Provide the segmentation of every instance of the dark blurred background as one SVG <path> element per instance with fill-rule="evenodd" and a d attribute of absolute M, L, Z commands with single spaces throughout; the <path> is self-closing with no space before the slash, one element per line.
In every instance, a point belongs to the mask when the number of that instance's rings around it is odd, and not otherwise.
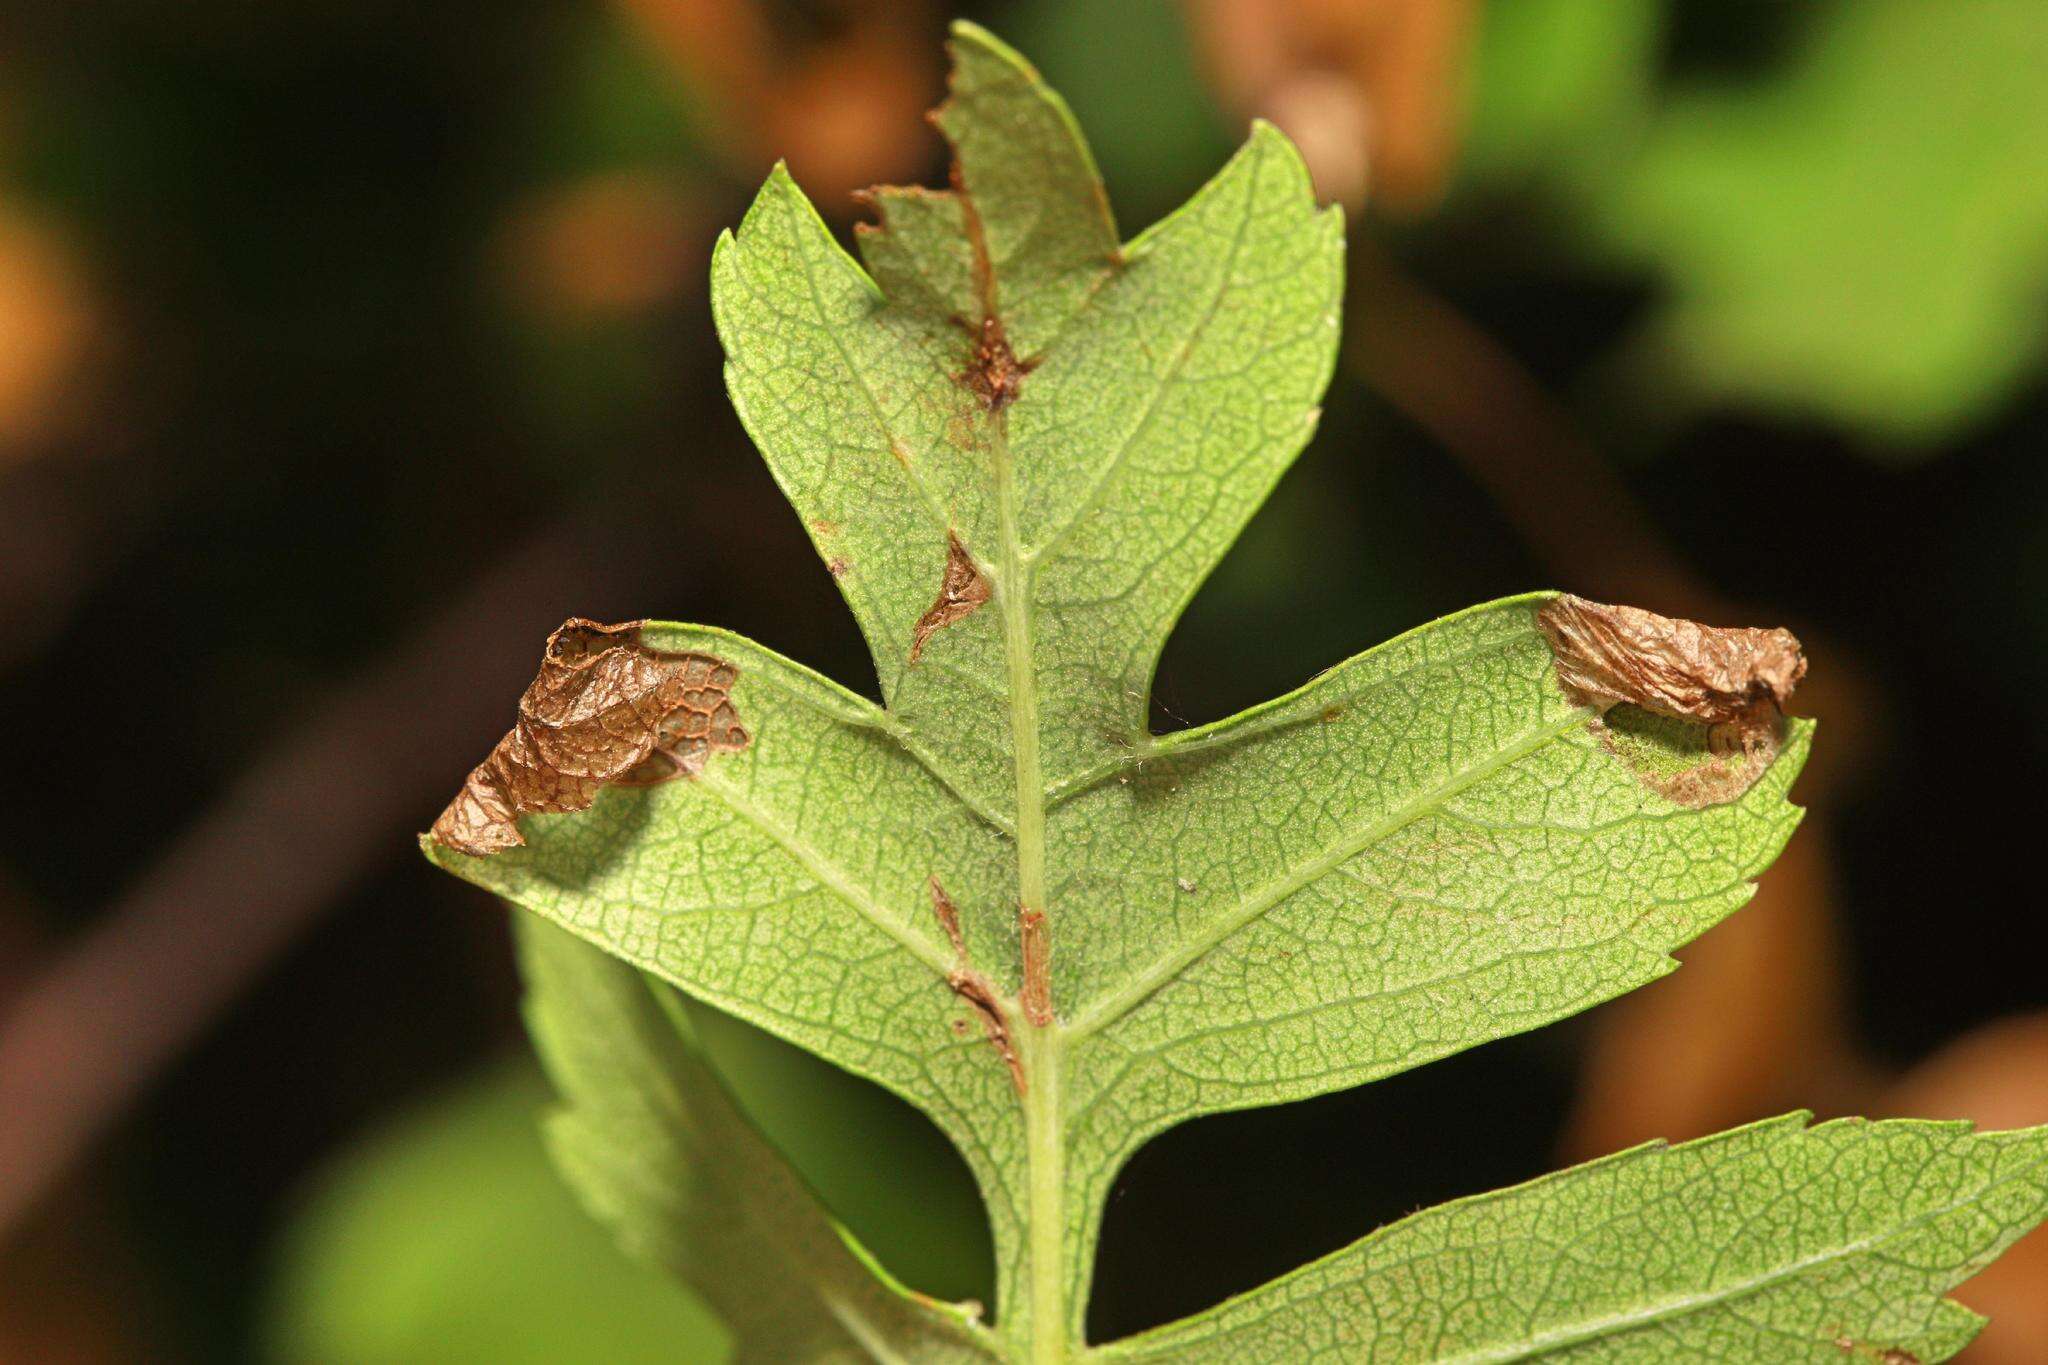
<path fill-rule="evenodd" d="M 2048 1122 L 2048 995 L 2031 867 L 2048 764 L 2048 78 L 2048 8 L 2035 0 L 1185 0 L 839 3 L 828 0 L 104 0 L 0 3 L 0 703 L 10 775 L 0 834 L 0 1361 L 669 1361 L 702 1352 L 702 1310 L 613 1251 L 552 1182 L 531 1125 L 545 1093 L 524 1057 L 502 910 L 421 862 L 411 841 L 506 726 L 547 631 L 566 615 L 680 617 L 733 627 L 870 693 L 874 679 L 851 620 L 725 403 L 704 291 L 709 244 L 780 155 L 841 229 L 863 184 L 941 178 L 944 153 L 919 115 L 940 94 L 943 22 L 959 11 L 1015 41 L 1071 100 L 1094 143 L 1127 236 L 1183 199 L 1260 113 L 1289 129 L 1353 224 L 1344 357 L 1319 437 L 1188 615 L 1161 670 L 1159 726 L 1217 718 L 1407 627 L 1481 599 L 1544 585 L 1721 622 L 1793 626 L 1814 662 L 1796 709 L 1822 718 L 1805 825 L 1751 907 L 1686 952 L 1685 971 L 1579 1020 L 1343 1096 L 1187 1125 L 1143 1151 L 1113 1197 L 1091 1323 L 1099 1339 L 1204 1307 L 1412 1209 L 1661 1135 L 1679 1139 L 1790 1108 Z M 719 1058 L 839 1210 L 918 1288 L 987 1294 L 987 1250 L 955 1168 L 894 1102 L 827 1079 L 736 1025 Z M 2037 1234 L 1961 1295 L 1998 1319 L 1966 1359 L 1985 1365 L 2048 1359 L 2048 1240 Z"/>

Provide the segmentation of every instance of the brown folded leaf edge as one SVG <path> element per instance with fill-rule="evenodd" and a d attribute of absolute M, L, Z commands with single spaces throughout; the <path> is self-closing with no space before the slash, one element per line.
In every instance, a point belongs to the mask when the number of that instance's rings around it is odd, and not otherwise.
<path fill-rule="evenodd" d="M 575 617 L 551 634 L 539 672 L 520 698 L 517 723 L 470 776 L 433 826 L 432 835 L 445 846 L 480 857 L 525 844 L 517 823 L 525 813 L 568 813 L 588 808 L 607 784 L 643 786 L 698 774 L 713 753 L 743 751 L 751 740 L 729 697 L 739 672 L 733 664 L 708 654 L 656 650 L 641 642 L 642 621 L 607 625 Z"/>
<path fill-rule="evenodd" d="M 1551 646 L 1559 684 L 1573 703 L 1602 711 L 1589 725 L 1606 749 L 1623 759 L 1646 785 L 1679 804 L 1695 807 L 1722 803 L 1744 794 L 1777 757 L 1784 731 L 1782 709 L 1808 667 L 1798 639 L 1785 629 L 1720 628 L 1562 594 L 1540 608 L 1537 619 Z"/>

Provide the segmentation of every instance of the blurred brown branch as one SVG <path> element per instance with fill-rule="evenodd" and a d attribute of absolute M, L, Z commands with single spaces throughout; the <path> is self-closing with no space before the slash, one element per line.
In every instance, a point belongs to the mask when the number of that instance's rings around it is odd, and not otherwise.
<path fill-rule="evenodd" d="M 241 987 L 365 871 L 406 846 L 507 722 L 511 701 L 533 672 L 540 640 L 564 616 L 632 598 L 651 577 L 651 556 L 623 543 L 615 525 L 572 523 L 547 528 L 467 587 L 449 605 L 255 764 L 92 929 L 0 1008 L 0 1237 L 12 1228 L 159 1069 L 231 1002 Z"/>

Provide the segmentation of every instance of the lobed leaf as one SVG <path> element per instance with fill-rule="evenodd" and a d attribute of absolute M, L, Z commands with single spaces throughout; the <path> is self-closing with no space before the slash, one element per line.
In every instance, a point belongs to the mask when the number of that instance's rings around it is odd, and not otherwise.
<path fill-rule="evenodd" d="M 497 767 L 540 795 L 515 818 L 522 845 L 477 858 L 430 839 L 428 856 L 632 965 L 897 1091 L 929 1115 L 966 1156 L 988 1206 L 998 1265 L 997 1337 L 961 1338 L 1014 1360 L 1058 1361 L 1078 1352 L 1102 1206 L 1119 1165 L 1149 1136 L 1190 1117 L 1350 1087 L 1566 1016 L 1673 970 L 1672 952 L 1741 906 L 1799 818 L 1787 798 L 1812 728 L 1778 713 L 1805 665 L 1788 633 L 1713 629 L 1546 593 L 1505 600 L 1435 622 L 1339 665 L 1292 694 L 1210 727 L 1153 737 L 1144 724 L 1152 668 L 1179 611 L 1310 434 L 1334 356 L 1342 235 L 1285 138 L 1265 126 L 1185 208 L 1122 247 L 1071 116 L 1022 60 L 977 28 L 955 26 L 953 96 L 937 117 L 958 157 L 950 191 L 882 190 L 856 265 L 779 167 L 713 261 L 713 300 L 735 403 L 868 637 L 884 694 L 877 706 L 740 637 L 702 626 L 645 623 L 585 632 L 605 649 L 576 665 L 648 683 L 595 716 L 527 703 L 521 762 L 565 726 L 597 733 L 624 773 L 571 812 L 549 773 Z M 822 1215 L 739 1142 L 739 1180 L 708 1220 L 674 1191 L 719 1183 L 691 1107 L 702 1067 L 653 1026 L 633 972 L 554 939 L 537 998 L 582 1000 L 536 1014 L 537 1030 L 586 1120 L 571 1120 L 570 1170 L 618 1222 L 694 1276 L 780 1254 L 848 1303 L 889 1304 L 859 1265 L 817 1251 Z M 1376 1249 L 1438 1227 L 1456 1245 L 1478 1205 L 1450 1205 L 1196 1322 L 1118 1349 L 1272 1338 L 1272 1348 L 1379 1340 L 1404 1361 L 1511 1322 L 1549 1264 L 1488 1260 L 1466 1299 L 1400 1309 L 1461 1314 L 1433 1339 L 1388 1328 L 1396 1282 L 1373 1279 Z M 1653 1202 L 1659 1177 L 1756 1137 L 1635 1156 L 1539 1188 Z M 933 1324 L 897 1309 L 882 1346 L 919 1356 Z M 1637 1253 L 1626 1222 L 1582 1241 L 1586 1258 Z M 1757 1209 L 1804 1229 L 1817 1183 Z M 735 1243 L 754 1197 L 772 1217 L 766 1249 Z M 1668 1283 L 1719 1283 L 1712 1260 L 1678 1258 Z M 811 1348 L 763 1322 L 738 1334 L 795 1355 Z M 2002 1226 L 2041 1216 L 2039 1199 L 2003 1205 Z M 544 674 L 550 696 L 584 697 L 588 685 Z M 1518 1191 L 1501 1208 L 1578 1206 Z M 1825 1148 L 1817 1136 L 1785 1146 L 1787 1161 Z"/>

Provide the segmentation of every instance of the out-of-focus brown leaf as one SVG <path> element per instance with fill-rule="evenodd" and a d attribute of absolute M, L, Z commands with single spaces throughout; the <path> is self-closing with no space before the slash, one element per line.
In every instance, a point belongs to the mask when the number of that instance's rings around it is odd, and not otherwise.
<path fill-rule="evenodd" d="M 730 146 L 749 145 L 752 140 L 745 111 L 758 109 L 769 100 L 774 73 L 774 32 L 764 5 L 755 0 L 616 0 L 618 7 L 645 33 L 690 89 L 700 95 L 713 124 L 713 135 Z"/>
<path fill-rule="evenodd" d="M 1986 1128 L 2008 1128 L 2048 1123 L 2048 1011 L 1999 1021 L 1973 1031 L 1905 1074 L 1874 1107 L 1879 1114 L 1941 1118 L 1967 1118 Z M 2048 1339 L 2048 1227 L 2021 1239 L 1999 1260 L 1961 1287 L 1956 1296 L 1992 1321 L 1959 1359 L 1966 1365 L 2039 1365 Z"/>
<path fill-rule="evenodd" d="M 6 204 L 0 202 L 0 469 L 34 452 L 57 419 L 88 350 L 92 331 L 92 311 L 78 267 L 54 231 Z"/>
<path fill-rule="evenodd" d="M 786 32 L 774 22 L 774 8 L 754 0 L 617 0 L 706 106 L 713 133 L 734 173 L 755 177 L 771 157 L 782 157 L 828 210 L 847 206 L 854 191 L 870 184 L 913 178 L 932 151 L 924 115 L 938 93 L 941 72 L 932 57 L 934 14 L 929 0 L 874 0 L 822 5 L 806 33 Z"/>
<path fill-rule="evenodd" d="M 510 291 L 534 311 L 575 320 L 597 320 L 635 313 L 670 302 L 689 292 L 706 270 L 706 217 L 685 193 L 651 175 L 619 173 L 594 176 L 551 190 L 516 214 L 505 237 L 504 272 Z"/>
<path fill-rule="evenodd" d="M 930 41 L 909 13 L 890 21 L 871 21 L 852 30 L 845 39 L 777 73 L 777 97 L 767 105 L 761 125 L 765 146 L 774 147 L 813 194 L 842 212 L 864 186 L 915 179 L 935 147 L 924 114 L 938 100 L 941 78 Z M 926 6 L 898 4 L 895 9 L 921 13 Z"/>
<path fill-rule="evenodd" d="M 1471 0 L 1188 0 L 1190 15 L 1212 80 L 1226 104 L 1242 112 L 1267 116 L 1292 136 L 1306 157 L 1319 192 L 1355 210 L 1371 190 L 1375 202 L 1400 211 L 1415 212 L 1435 203 L 1448 179 L 1462 121 L 1464 75 L 1473 30 Z"/>
<path fill-rule="evenodd" d="M 658 651 L 640 642 L 640 621 L 606 626 L 577 617 L 550 635 L 541 669 L 520 700 L 518 722 L 471 775 L 432 827 L 436 840 L 462 852 L 482 856 L 525 843 L 516 823 L 527 812 L 564 813 L 588 808 L 605 785 L 616 782 L 646 784 L 699 772 L 711 753 L 744 750 L 750 739 L 728 697 L 738 672 L 732 664 L 705 654 Z"/>
<path fill-rule="evenodd" d="M 156 1358 L 146 1345 L 147 1272 L 93 1198 L 81 1194 L 48 1211 L 29 1234 L 0 1249 L 0 1362 L 51 1362 L 66 1365 L 126 1365 Z"/>

